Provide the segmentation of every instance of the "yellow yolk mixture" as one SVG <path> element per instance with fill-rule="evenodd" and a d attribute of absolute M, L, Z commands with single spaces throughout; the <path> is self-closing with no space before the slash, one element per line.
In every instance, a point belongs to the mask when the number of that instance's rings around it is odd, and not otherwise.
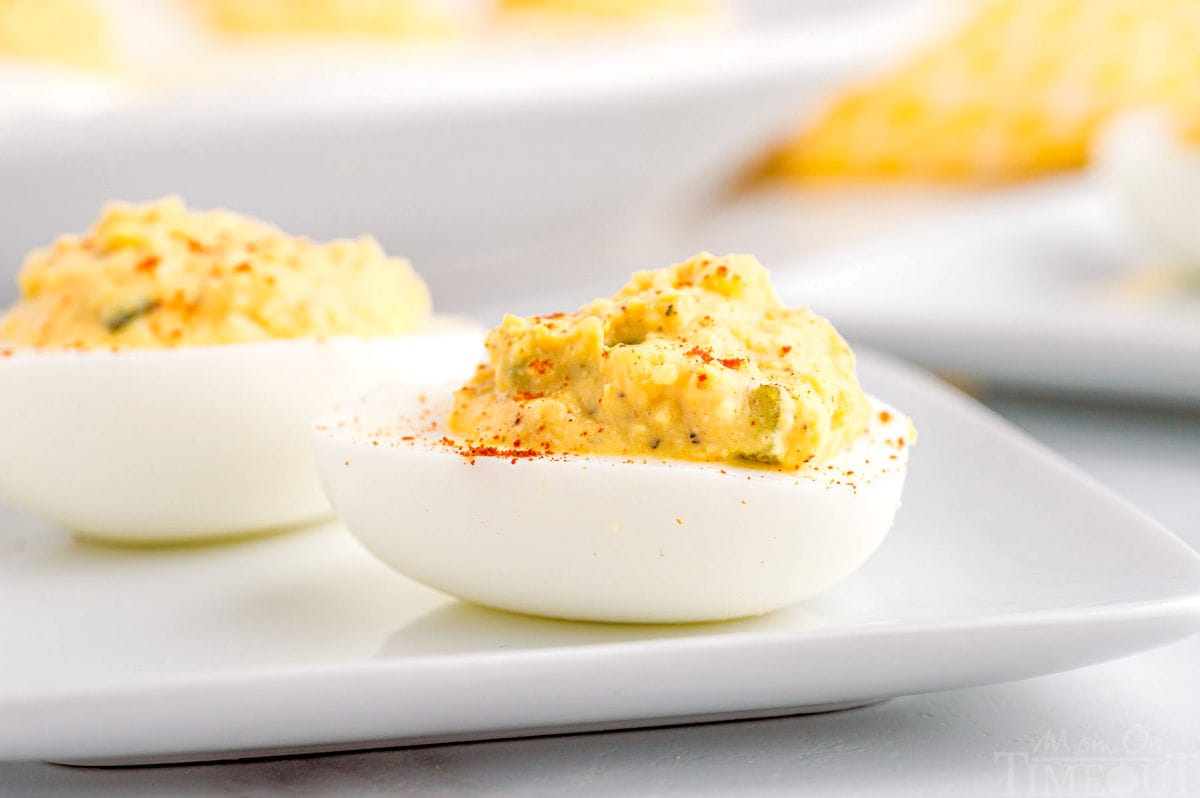
<path fill-rule="evenodd" d="M 521 12 L 534 12 L 543 14 L 572 16 L 617 21 L 629 21 L 649 18 L 703 16 L 713 12 L 711 4 L 705 0 L 500 0 L 499 6 L 502 11 Z"/>
<path fill-rule="evenodd" d="M 286 234 L 265 223 L 223 210 L 191 211 L 177 197 L 143 205 L 110 204 L 87 234 L 61 237 L 52 247 L 31 253 L 18 277 L 22 296 L 0 321 L 0 340 L 27 346 L 84 348 L 121 347 L 157 348 L 246 342 L 280 338 L 404 334 L 421 327 L 430 315 L 430 297 L 426 286 L 405 260 L 388 257 L 372 238 L 317 243 Z"/>
<path fill-rule="evenodd" d="M 113 67 L 114 59 L 107 23 L 102 14 L 87 0 L 0 0 L 0 54 L 56 62 L 70 66 L 97 69 Z"/>
<path fill-rule="evenodd" d="M 1000 180 L 1019 179 L 1085 164 L 1093 137 L 1114 111 L 1139 106 L 1163 106 L 1186 118 L 1200 116 L 1200 4 L 1192 0 L 988 0 L 977 5 L 969 21 L 948 38 L 927 47 L 893 71 L 842 95 L 814 124 L 770 159 L 767 172 L 800 178 L 904 178 Z"/>
<path fill-rule="evenodd" d="M 362 35 L 392 38 L 439 38 L 452 32 L 449 20 L 435 13 L 422 3 L 411 0 L 201 0 L 214 26 L 231 33 L 244 34 L 317 34 Z"/>
<path fill-rule="evenodd" d="M 456 395 L 449 428 L 471 443 L 551 452 L 604 454 L 763 465 L 792 470 L 826 459 L 848 448 L 865 430 L 872 410 L 856 378 L 853 352 L 828 321 L 803 308 L 784 308 L 773 289 L 766 269 L 752 256 L 702 254 L 667 269 L 637 273 L 614 297 L 592 301 L 575 313 L 524 318 L 508 315 L 486 338 L 489 360 Z"/>

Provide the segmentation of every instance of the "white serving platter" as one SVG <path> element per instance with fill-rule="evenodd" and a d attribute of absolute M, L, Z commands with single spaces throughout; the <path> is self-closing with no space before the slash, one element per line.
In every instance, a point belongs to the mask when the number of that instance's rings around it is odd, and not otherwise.
<path fill-rule="evenodd" d="M 1200 280 L 1172 275 L 1137 234 L 1118 195 L 1092 176 L 1054 179 L 966 198 L 876 236 L 797 259 L 775 275 L 781 292 L 789 301 L 810 305 L 829 317 L 848 338 L 896 353 L 934 369 L 969 379 L 1028 387 L 1200 405 Z"/>
<path fill-rule="evenodd" d="M 620 626 L 539 620 L 465 605 L 404 579 L 373 559 L 335 525 L 224 546 L 154 549 L 103 548 L 71 541 L 69 534 L 8 512 L 0 520 L 0 757 L 113 764 L 214 758 L 483 738 L 823 710 L 907 694 L 1030 677 L 1125 655 L 1183 637 L 1200 627 L 1200 558 L 1170 533 L 978 405 L 920 372 L 878 356 L 862 356 L 862 376 L 869 389 L 911 412 L 920 429 L 903 509 L 887 542 L 859 573 L 803 605 L 760 618 L 723 624 L 683 626 Z"/>
<path fill-rule="evenodd" d="M 82 103 L 68 113 L 26 113 L 4 125 L 8 105 L 0 109 L 0 304 L 12 296 L 9 277 L 29 250 L 65 231 L 82 230 L 106 200 L 141 200 L 176 192 L 198 208 L 224 204 L 317 239 L 372 233 L 392 252 L 409 257 L 441 294 L 441 271 L 517 255 L 526 262 L 545 248 L 578 257 L 580 237 L 595 245 L 660 220 L 717 191 L 781 136 L 786 136 L 842 82 L 886 63 L 926 32 L 942 0 L 799 0 L 785 4 L 745 0 L 736 23 L 689 35 L 616 37 L 500 47 L 470 42 L 442 49 L 369 47 L 361 42 L 326 48 L 267 48 L 253 58 L 184 49 L 174 56 L 194 73 L 188 80 L 174 79 L 169 64 L 147 68 L 161 84 L 124 92 L 110 104 Z M 16 84 L 25 96 L 69 99 L 82 91 L 30 91 L 36 75 Z"/>

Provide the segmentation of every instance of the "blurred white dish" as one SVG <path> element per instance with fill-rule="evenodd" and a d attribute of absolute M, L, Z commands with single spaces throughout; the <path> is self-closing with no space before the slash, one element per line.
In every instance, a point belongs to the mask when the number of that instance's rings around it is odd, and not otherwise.
<path fill-rule="evenodd" d="M 870 427 L 853 447 L 812 473 L 783 473 L 726 464 L 567 455 L 522 457 L 473 455 L 442 443 L 455 385 L 422 390 L 398 385 L 317 420 L 314 435 L 321 478 L 340 521 L 385 563 L 419 582 L 481 605 L 542 616 L 607 622 L 672 623 L 721 620 L 763 614 L 805 599 L 856 570 L 881 544 L 900 504 L 908 457 L 909 426 L 904 414 L 875 401 Z"/>
<path fill-rule="evenodd" d="M 926 29 L 938 0 L 865 0 L 847 5 L 808 0 L 766 14 L 747 13 L 744 25 L 706 38 L 637 38 L 626 45 L 397 52 L 366 47 L 300 63 L 237 69 L 169 91 L 146 91 L 142 100 L 88 118 L 86 124 L 23 124 L 0 139 L 0 262 L 16 267 L 25 251 L 88 218 L 103 201 L 181 194 L 198 207 L 225 205 L 235 196 L 240 210 L 322 239 L 352 236 L 369 229 L 388 250 L 405 252 L 429 278 L 436 296 L 447 287 L 442 270 L 469 261 L 528 251 L 587 233 L 607 240 L 712 194 L 774 140 L 798 123 L 828 89 L 899 52 Z"/>
<path fill-rule="evenodd" d="M 7 512 L 0 518 L 0 758 L 139 761 L 225 758 L 272 751 L 363 747 L 810 711 L 900 695 L 1024 678 L 1127 655 L 1186 635 L 1200 627 L 1200 561 L 1185 544 L 978 405 L 909 368 L 860 351 L 862 381 L 922 421 L 896 528 L 860 571 L 802 605 L 753 619 L 706 625 L 638 626 L 549 621 L 468 606 L 397 575 L 365 551 L 343 528 L 328 527 L 228 546 L 126 551 L 72 544 L 62 533 Z"/>
<path fill-rule="evenodd" d="M 776 272 L 777 285 L 786 302 L 813 306 L 830 319 L 851 340 L 889 350 L 936 369 L 968 379 L 1029 387 L 1200 404 L 1200 291 L 1143 253 L 1120 200 L 1090 178 L 1070 177 L 1038 182 L 960 200 L 955 210 L 930 213 L 887 233 L 793 261 L 792 268 Z"/>
<path fill-rule="evenodd" d="M 312 418 L 339 402 L 352 400 L 380 381 L 403 378 L 440 380 L 469 374 L 481 351 L 482 331 L 472 323 L 440 320 L 430 332 L 399 337 L 303 339 L 158 350 L 43 351 L 0 348 L 0 495 L 14 506 L 91 537 L 121 542 L 165 543 L 250 533 L 316 520 L 329 514 L 329 506 L 322 493 L 307 437 Z"/>
<path fill-rule="evenodd" d="M 18 135 L 19 125 L 28 123 L 43 124 L 48 117 L 61 125 L 77 123 L 80 117 L 86 119 L 99 112 L 116 107 L 130 97 L 130 89 L 114 76 L 95 73 L 53 64 L 0 56 L 0 143 L 12 135 Z"/>
<path fill-rule="evenodd" d="M 1122 197 L 1134 220 L 1157 252 L 1168 264 L 1200 272 L 1200 226 L 1197 222 L 1197 210 L 1200 206 L 1200 146 L 1183 141 L 1164 112 L 1142 110 L 1125 114 L 1113 120 L 1103 132 L 1096 149 L 1096 167 L 1101 176 L 1109 180 Z"/>

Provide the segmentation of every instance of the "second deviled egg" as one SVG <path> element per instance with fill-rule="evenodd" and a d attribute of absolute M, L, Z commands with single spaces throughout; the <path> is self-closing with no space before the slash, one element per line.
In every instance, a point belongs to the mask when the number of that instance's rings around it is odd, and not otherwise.
<path fill-rule="evenodd" d="M 881 543 L 898 509 L 913 430 L 903 413 L 865 394 L 857 379 L 853 353 L 829 323 L 806 309 L 783 307 L 764 268 L 753 257 L 701 255 L 667 269 L 638 273 L 615 296 L 590 303 L 576 312 L 523 318 L 509 316 L 487 336 L 488 360 L 462 388 L 388 388 L 316 422 L 315 437 L 323 479 L 339 518 L 380 559 L 418 581 L 473 602 L 536 615 L 616 622 L 683 622 L 717 620 L 769 612 L 807 597 L 854 571 Z"/>
<path fill-rule="evenodd" d="M 472 324 L 432 317 L 429 291 L 407 262 L 387 256 L 372 238 L 316 243 L 232 212 L 188 210 L 177 198 L 141 205 L 110 205 L 86 234 L 65 237 L 30 256 L 20 274 L 21 297 L 0 321 L 0 496 L 18 507 L 93 537 L 122 541 L 167 542 L 256 532 L 314 520 L 328 514 L 305 433 L 314 414 L 358 395 L 382 379 L 444 380 L 469 369 L 479 348 L 480 334 Z"/>

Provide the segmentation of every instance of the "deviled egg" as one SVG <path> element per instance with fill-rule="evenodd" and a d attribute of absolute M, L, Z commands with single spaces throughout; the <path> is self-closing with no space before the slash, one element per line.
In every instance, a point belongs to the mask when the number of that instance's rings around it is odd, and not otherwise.
<path fill-rule="evenodd" d="M 899 506 L 913 430 L 903 412 L 865 395 L 855 375 L 853 353 L 829 323 L 806 309 L 782 306 L 763 267 L 753 257 L 700 255 L 665 270 L 638 273 L 615 296 L 587 304 L 576 313 L 506 319 L 487 336 L 488 359 L 462 387 L 381 389 L 356 405 L 317 420 L 314 435 L 324 485 L 341 520 L 375 555 L 409 577 L 469 601 L 528 614 L 611 622 L 693 622 L 761 614 L 800 601 L 856 570 L 884 539 Z"/>
<path fill-rule="evenodd" d="M 44 116 L 65 117 L 64 124 L 69 124 L 74 116 L 114 107 L 128 99 L 130 93 L 117 70 L 118 62 L 108 20 L 102 11 L 86 0 L 3 0 L 0 4 L 0 130 L 9 125 L 17 126 Z"/>
<path fill-rule="evenodd" d="M 215 28 L 230 34 L 281 35 L 341 35 L 370 36 L 398 40 L 437 38 L 448 35 L 454 30 L 450 18 L 438 11 L 438 4 L 417 0 L 306 0 L 300 3 L 293 0 L 202 0 L 199 5 Z"/>
<path fill-rule="evenodd" d="M 446 379 L 470 371 L 482 334 L 472 324 L 431 317 L 429 290 L 405 261 L 387 256 L 372 239 L 318 243 L 288 235 L 267 224 L 225 211 L 191 212 L 175 197 L 144 205 L 110 205 L 87 234 L 65 237 L 28 257 L 19 277 L 21 296 L 0 321 L 0 499 L 89 536 L 119 541 L 166 542 L 235 535 L 290 526 L 328 515 L 306 434 L 317 413 L 357 396 L 384 378 Z"/>
<path fill-rule="evenodd" d="M 1188 137 L 1185 124 L 1166 109 L 1142 109 L 1119 115 L 1105 129 L 1096 144 L 1096 168 L 1118 193 L 1157 257 L 1172 271 L 1200 273 L 1200 230 L 1194 221 L 1193 210 L 1200 199 L 1200 144 L 1195 141 L 1195 131 Z"/>

